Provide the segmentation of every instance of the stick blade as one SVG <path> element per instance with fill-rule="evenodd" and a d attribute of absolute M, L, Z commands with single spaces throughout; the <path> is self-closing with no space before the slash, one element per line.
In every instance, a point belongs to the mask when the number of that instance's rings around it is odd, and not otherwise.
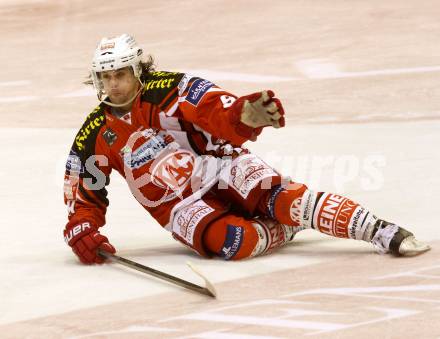
<path fill-rule="evenodd" d="M 213 284 L 206 278 L 194 264 L 188 261 L 187 264 L 190 269 L 204 280 L 206 288 L 206 294 L 214 298 L 218 297 L 217 296 L 217 293 L 215 289 Z"/>

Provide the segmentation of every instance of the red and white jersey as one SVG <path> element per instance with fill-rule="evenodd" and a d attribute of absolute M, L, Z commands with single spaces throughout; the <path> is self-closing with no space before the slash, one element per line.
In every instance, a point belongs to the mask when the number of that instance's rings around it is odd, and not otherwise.
<path fill-rule="evenodd" d="M 109 176 L 113 169 L 119 172 L 127 181 L 135 197 L 152 215 L 163 226 L 168 226 L 173 208 L 183 200 L 194 193 L 189 181 L 197 171 L 199 155 L 216 155 L 222 146 L 229 144 L 235 147 L 241 146 L 247 139 L 237 133 L 231 123 L 231 106 L 237 97 L 221 89 L 209 81 L 186 74 L 160 71 L 144 75 L 145 87 L 133 103 L 132 111 L 120 119 L 111 114 L 110 107 L 103 102 L 90 114 L 77 134 L 70 151 L 66 166 L 64 190 L 64 199 L 69 211 L 68 226 L 86 221 L 98 228 L 105 224 L 105 214 L 108 203 L 106 186 L 110 183 Z"/>

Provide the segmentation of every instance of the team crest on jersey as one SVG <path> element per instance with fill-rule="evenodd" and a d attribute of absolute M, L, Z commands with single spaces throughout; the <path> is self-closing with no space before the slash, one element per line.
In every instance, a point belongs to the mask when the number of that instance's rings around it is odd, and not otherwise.
<path fill-rule="evenodd" d="M 163 199 L 163 201 L 169 201 L 182 194 L 182 193 L 188 185 L 191 179 L 194 170 L 195 158 L 193 154 L 186 150 L 178 150 L 168 154 L 155 161 L 151 166 L 152 183 L 157 186 L 167 191 L 166 195 Z"/>
<path fill-rule="evenodd" d="M 103 137 L 106 143 L 110 146 L 115 142 L 117 138 L 117 134 L 110 128 L 107 128 L 105 132 L 103 133 Z"/>

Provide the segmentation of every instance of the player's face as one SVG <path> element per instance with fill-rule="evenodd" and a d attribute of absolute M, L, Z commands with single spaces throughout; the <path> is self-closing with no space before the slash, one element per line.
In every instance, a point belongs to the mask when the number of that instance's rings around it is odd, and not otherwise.
<path fill-rule="evenodd" d="M 126 67 L 118 70 L 102 72 L 100 76 L 102 82 L 106 93 L 108 95 L 111 102 L 117 104 L 122 104 L 130 100 L 133 96 L 138 91 L 140 84 L 136 77 L 134 75 L 130 67 Z"/>

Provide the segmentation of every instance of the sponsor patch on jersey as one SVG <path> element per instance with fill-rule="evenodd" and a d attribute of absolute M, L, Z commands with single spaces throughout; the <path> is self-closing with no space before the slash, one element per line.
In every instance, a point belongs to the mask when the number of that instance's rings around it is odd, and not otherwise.
<path fill-rule="evenodd" d="M 102 108 L 99 105 L 93 112 L 89 114 L 86 121 L 80 130 L 77 134 L 75 138 L 75 144 L 80 152 L 86 149 L 85 145 L 87 140 L 91 134 L 96 136 L 95 131 L 96 133 L 105 121 L 105 116 L 99 112 Z"/>
<path fill-rule="evenodd" d="M 165 90 L 165 91 L 174 87 L 176 79 L 178 79 L 178 72 L 155 71 L 157 72 L 151 72 L 152 79 L 147 80 L 144 86 L 143 90 L 143 94 L 144 94 L 148 91 L 157 90 Z"/>
<path fill-rule="evenodd" d="M 222 257 L 226 260 L 232 259 L 238 252 L 241 246 L 243 239 L 243 227 L 228 224 L 227 229 L 225 242 L 224 243 L 220 255 Z"/>
<path fill-rule="evenodd" d="M 166 148 L 168 144 L 165 140 L 161 135 L 155 135 L 148 140 L 139 147 L 134 151 L 133 151 L 127 146 L 121 149 L 121 155 L 123 158 L 126 166 L 132 169 L 137 169 L 143 166 L 153 159 Z"/>
<path fill-rule="evenodd" d="M 66 170 L 71 172 L 72 173 L 83 173 L 83 169 L 80 158 L 75 151 L 71 150 L 68 157 L 66 164 Z"/>
<path fill-rule="evenodd" d="M 213 83 L 207 80 L 201 79 L 196 79 L 192 84 L 186 97 L 186 101 L 193 105 L 193 106 L 197 106 L 203 97 L 212 86 L 213 88 L 214 84 Z"/>
<path fill-rule="evenodd" d="M 107 128 L 103 134 L 103 137 L 106 143 L 110 146 L 115 142 L 117 138 L 117 134 L 110 128 Z"/>
<path fill-rule="evenodd" d="M 170 89 L 173 86 L 173 82 L 177 79 L 174 77 L 170 78 L 166 78 L 157 80 L 150 80 L 146 82 L 143 89 L 143 93 L 144 93 L 150 90 Z"/>

